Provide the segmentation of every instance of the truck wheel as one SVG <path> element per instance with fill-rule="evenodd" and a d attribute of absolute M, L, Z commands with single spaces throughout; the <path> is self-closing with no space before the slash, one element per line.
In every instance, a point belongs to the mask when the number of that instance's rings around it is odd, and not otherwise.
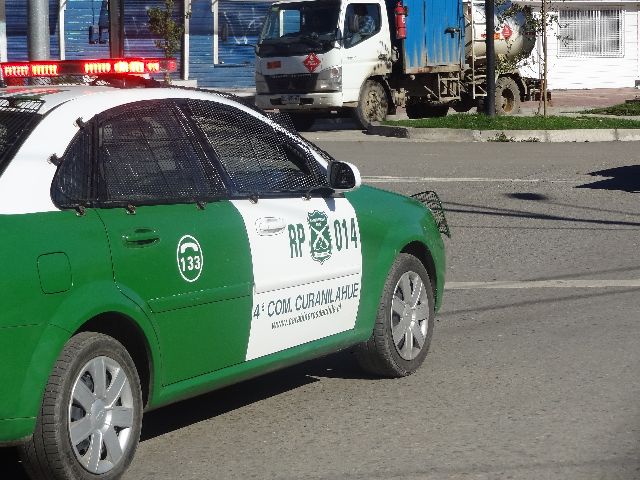
<path fill-rule="evenodd" d="M 521 98 L 520 94 L 520 90 L 516 82 L 511 77 L 503 76 L 496 81 L 495 110 L 497 115 L 513 115 L 518 113 L 520 109 Z"/>
<path fill-rule="evenodd" d="M 310 129 L 314 123 L 315 119 L 313 115 L 309 114 L 299 114 L 291 113 L 290 116 L 292 122 L 297 131 L 306 131 Z"/>
<path fill-rule="evenodd" d="M 411 119 L 442 117 L 447 115 L 449 105 L 432 104 L 419 98 L 412 97 L 407 101 L 406 108 L 406 114 Z"/>
<path fill-rule="evenodd" d="M 68 341 L 54 366 L 48 382 L 32 439 L 19 449 L 25 468 L 32 478 L 51 480 L 113 480 L 120 478 L 131 462 L 139 441 L 142 417 L 142 398 L 139 378 L 133 361 L 123 346 L 111 337 L 96 332 L 82 332 Z"/>
<path fill-rule="evenodd" d="M 434 298 L 429 275 L 421 262 L 415 257 L 409 254 L 402 253 L 397 256 L 388 274 L 383 291 L 373 331 L 368 341 L 357 346 L 355 352 L 356 358 L 363 369 L 372 374 L 390 377 L 400 377 L 409 375 L 415 372 L 423 362 L 428 352 L 434 328 Z"/>
<path fill-rule="evenodd" d="M 361 90 L 358 104 L 354 112 L 354 118 L 359 127 L 366 130 L 372 123 L 382 121 L 386 118 L 389 108 L 389 100 L 385 89 L 380 83 L 374 80 L 366 80 Z"/>

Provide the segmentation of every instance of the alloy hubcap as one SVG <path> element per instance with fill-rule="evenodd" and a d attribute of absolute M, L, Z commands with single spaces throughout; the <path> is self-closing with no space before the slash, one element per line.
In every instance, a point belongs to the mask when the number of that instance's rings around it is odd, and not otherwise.
<path fill-rule="evenodd" d="M 82 466 L 91 473 L 100 474 L 110 471 L 121 461 L 130 442 L 131 432 L 134 422 L 133 396 L 129 380 L 125 372 L 118 362 L 106 356 L 100 356 L 89 361 L 83 368 L 73 384 L 69 406 L 68 434 L 76 457 Z"/>
<path fill-rule="evenodd" d="M 400 278 L 394 290 L 391 309 L 391 329 L 394 345 L 400 357 L 407 361 L 415 359 L 419 354 L 425 344 L 428 326 L 429 302 L 423 281 L 417 273 L 410 271 L 404 273 Z"/>

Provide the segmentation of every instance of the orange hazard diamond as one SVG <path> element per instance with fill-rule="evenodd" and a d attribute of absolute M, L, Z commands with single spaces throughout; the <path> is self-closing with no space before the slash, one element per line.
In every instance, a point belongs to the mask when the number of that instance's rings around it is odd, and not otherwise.
<path fill-rule="evenodd" d="M 315 53 L 311 53 L 304 59 L 303 63 L 309 72 L 312 73 L 320 66 L 321 62 L 321 60 L 317 57 Z"/>

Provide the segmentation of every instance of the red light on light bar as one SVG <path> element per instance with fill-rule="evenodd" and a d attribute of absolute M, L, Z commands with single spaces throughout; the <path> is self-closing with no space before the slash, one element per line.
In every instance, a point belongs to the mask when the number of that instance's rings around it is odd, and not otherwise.
<path fill-rule="evenodd" d="M 52 77 L 62 75 L 97 75 L 120 74 L 146 74 L 176 71 L 177 65 L 175 59 L 152 59 L 136 58 L 134 59 L 110 59 L 88 60 L 74 60 L 47 62 L 8 62 L 0 64 L 0 70 L 4 78 Z"/>
<path fill-rule="evenodd" d="M 45 77 L 57 76 L 59 73 L 57 64 L 44 64 L 40 63 L 36 64 L 28 64 L 24 63 L 16 64 L 11 64 L 7 63 L 2 65 L 2 73 L 5 78 L 10 77 L 19 77 L 23 78 L 36 76 Z"/>
<path fill-rule="evenodd" d="M 96 62 L 93 61 L 89 62 L 84 62 L 84 74 L 106 74 L 111 72 L 112 68 L 111 63 L 107 62 Z"/>

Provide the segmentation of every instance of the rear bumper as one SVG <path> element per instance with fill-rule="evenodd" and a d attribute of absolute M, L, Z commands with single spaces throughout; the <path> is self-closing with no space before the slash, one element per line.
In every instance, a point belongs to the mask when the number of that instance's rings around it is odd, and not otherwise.
<path fill-rule="evenodd" d="M 301 111 L 328 110 L 343 107 L 343 96 L 342 92 L 323 92 L 321 93 L 301 93 L 292 95 L 299 95 L 299 103 L 289 104 L 283 103 L 284 97 L 291 97 L 291 95 L 271 94 L 256 94 L 256 106 L 265 109 L 277 109 L 285 111 Z"/>

